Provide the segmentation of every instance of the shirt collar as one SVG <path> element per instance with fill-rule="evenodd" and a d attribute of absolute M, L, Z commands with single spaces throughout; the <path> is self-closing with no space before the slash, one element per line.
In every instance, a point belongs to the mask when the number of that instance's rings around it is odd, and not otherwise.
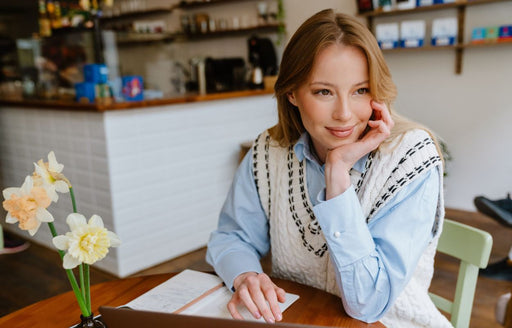
<path fill-rule="evenodd" d="M 317 160 L 310 147 L 310 141 L 309 143 L 310 138 L 308 133 L 304 132 L 300 137 L 294 146 L 294 150 L 296 157 L 297 155 L 298 160 L 302 162 L 305 158 L 310 161 L 314 162 L 323 167 L 324 165 Z M 354 164 L 353 169 L 361 173 L 364 173 L 365 169 L 366 162 L 368 157 L 368 153 L 362 157 Z"/>

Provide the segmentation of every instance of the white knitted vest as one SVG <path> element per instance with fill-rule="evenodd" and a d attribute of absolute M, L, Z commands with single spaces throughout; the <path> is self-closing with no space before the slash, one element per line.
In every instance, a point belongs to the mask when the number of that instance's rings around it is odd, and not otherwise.
<path fill-rule="evenodd" d="M 313 212 L 307 189 L 305 163 L 298 160 L 291 146 L 287 148 L 280 147 L 265 131 L 256 140 L 253 145 L 253 169 L 256 185 L 261 203 L 269 219 L 272 257 L 272 276 L 287 279 L 318 288 L 339 296 L 340 291 L 337 285 L 335 273 L 326 242 Z M 426 171 L 438 166 L 440 170 L 440 186 L 442 186 L 442 168 L 441 161 L 431 137 L 424 130 L 413 130 L 398 138 L 387 146 L 391 151 L 377 151 L 370 154 L 366 163 L 366 171 L 362 174 L 351 170 L 351 181 L 355 188 L 367 223 L 373 218 L 376 212 L 402 188 Z M 448 320 L 438 311 L 428 295 L 428 289 L 432 278 L 434 257 L 444 214 L 443 196 L 440 192 L 435 224 L 433 230 L 434 238 L 424 252 L 411 279 L 388 312 L 379 320 L 388 327 L 452 327 Z"/>

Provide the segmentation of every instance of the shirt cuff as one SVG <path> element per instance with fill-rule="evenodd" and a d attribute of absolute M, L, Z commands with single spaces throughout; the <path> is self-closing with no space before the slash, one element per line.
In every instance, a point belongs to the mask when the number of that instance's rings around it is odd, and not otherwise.
<path fill-rule="evenodd" d="M 351 264 L 368 255 L 375 250 L 375 244 L 368 228 L 360 203 L 352 184 L 344 193 L 326 201 L 319 203 L 313 209 L 315 215 L 320 225 L 330 250 L 333 259 L 339 268 Z"/>
<path fill-rule="evenodd" d="M 233 290 L 233 283 L 235 278 L 239 275 L 246 272 L 251 272 L 262 273 L 263 271 L 261 265 L 257 256 L 254 253 L 237 251 L 236 252 L 232 252 L 222 257 L 216 265 L 216 272 L 220 278 L 224 281 L 228 289 Z"/>

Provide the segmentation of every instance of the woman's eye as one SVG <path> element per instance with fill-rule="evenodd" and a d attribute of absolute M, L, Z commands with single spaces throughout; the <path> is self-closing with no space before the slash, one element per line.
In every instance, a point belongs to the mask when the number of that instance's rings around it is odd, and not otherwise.
<path fill-rule="evenodd" d="M 360 88 L 356 90 L 356 94 L 361 95 L 363 95 L 369 93 L 369 88 Z"/>
<path fill-rule="evenodd" d="M 332 93 L 327 89 L 322 89 L 317 91 L 314 93 L 324 96 L 330 95 Z"/>

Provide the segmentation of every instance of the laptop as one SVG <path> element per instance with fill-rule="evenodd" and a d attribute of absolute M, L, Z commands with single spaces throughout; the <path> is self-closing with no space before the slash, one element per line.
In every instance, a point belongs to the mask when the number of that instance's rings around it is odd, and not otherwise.
<path fill-rule="evenodd" d="M 105 306 L 101 306 L 99 310 L 101 314 L 101 320 L 105 323 L 108 328 L 147 327 L 156 328 L 312 328 L 320 326 L 286 323 L 281 322 L 270 324 L 262 322 L 215 318 L 189 315 L 134 310 L 127 308 L 118 308 Z"/>

